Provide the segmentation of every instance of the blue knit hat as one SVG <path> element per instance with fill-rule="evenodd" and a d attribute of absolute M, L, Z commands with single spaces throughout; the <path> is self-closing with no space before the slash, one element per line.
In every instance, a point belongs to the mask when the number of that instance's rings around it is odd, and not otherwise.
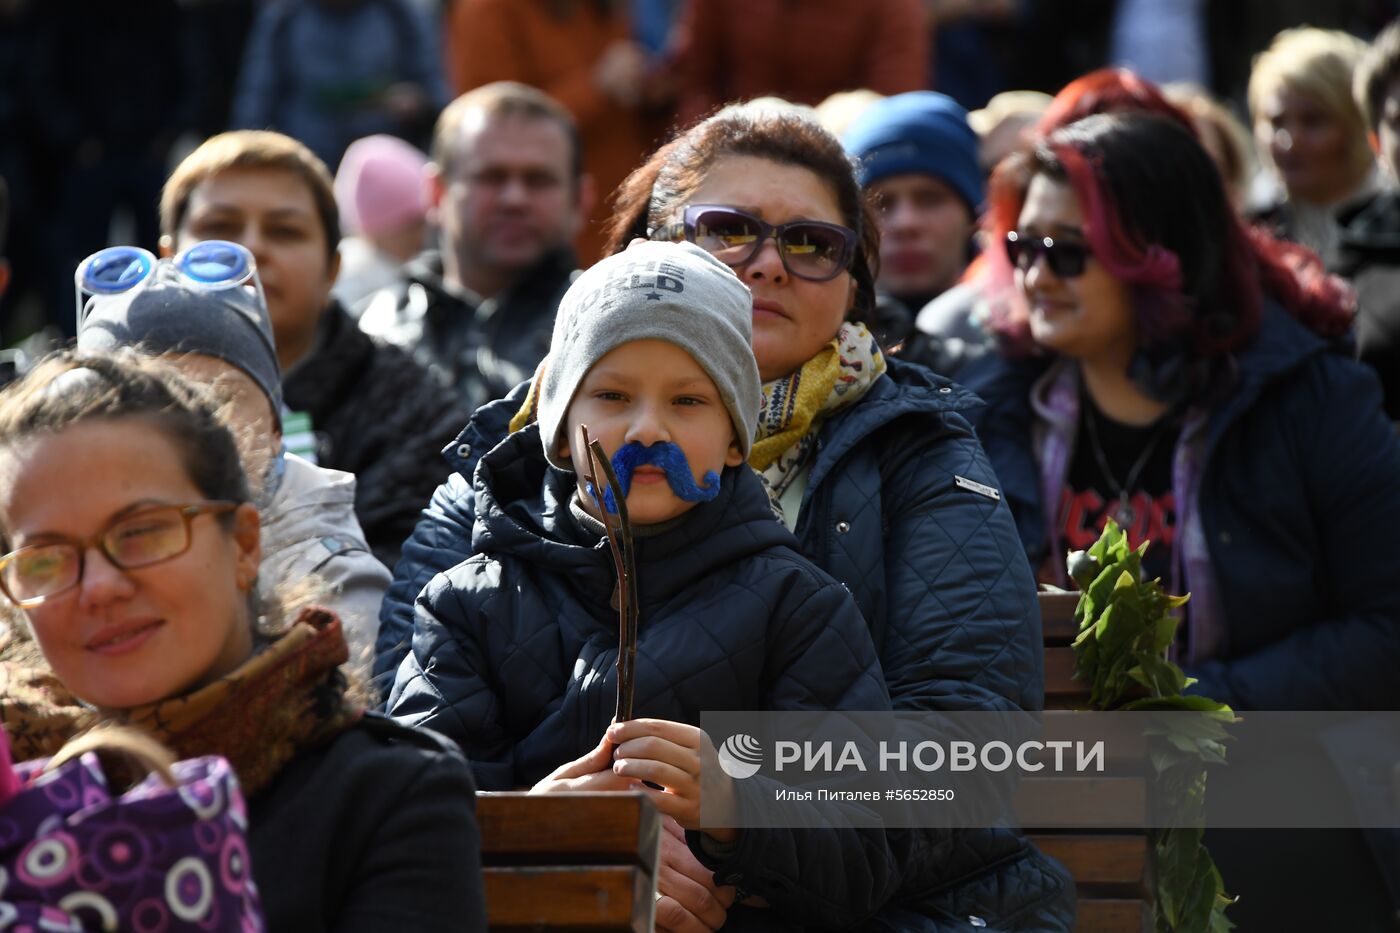
<path fill-rule="evenodd" d="M 879 100 L 867 107 L 846 130 L 842 141 L 846 150 L 860 161 L 860 180 L 863 187 L 894 174 L 915 173 L 931 175 L 945 182 L 964 200 L 975 217 L 984 198 L 984 182 L 978 159 L 978 138 L 968 123 L 967 112 L 949 96 L 931 91 L 918 91 L 901 94 Z"/>

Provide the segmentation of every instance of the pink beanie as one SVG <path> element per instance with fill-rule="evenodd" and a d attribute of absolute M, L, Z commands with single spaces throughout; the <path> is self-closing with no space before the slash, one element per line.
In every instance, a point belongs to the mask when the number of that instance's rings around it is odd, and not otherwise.
<path fill-rule="evenodd" d="M 423 171 L 429 160 L 425 154 L 405 141 L 389 135 L 374 135 L 354 141 L 346 150 L 334 180 L 334 189 L 343 227 L 348 233 L 371 236 L 398 231 L 424 219 L 426 208 L 423 189 Z"/>

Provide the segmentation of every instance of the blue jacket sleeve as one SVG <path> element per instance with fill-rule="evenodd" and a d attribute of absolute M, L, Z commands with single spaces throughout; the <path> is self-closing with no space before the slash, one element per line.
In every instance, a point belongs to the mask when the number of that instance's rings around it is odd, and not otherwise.
<path fill-rule="evenodd" d="M 764 708 L 775 710 L 851 710 L 874 711 L 891 709 L 889 695 L 867 626 L 849 592 L 839 583 L 794 555 L 798 569 L 773 614 L 769 632 L 767 666 L 773 677 Z"/>
<path fill-rule="evenodd" d="M 902 432 L 885 453 L 882 468 L 882 510 L 888 526 L 885 560 L 887 619 L 880 659 L 896 710 L 1033 710 L 1043 707 L 1043 667 L 1041 625 L 1035 583 L 1004 495 L 996 498 L 956 481 L 960 478 L 999 491 L 999 482 L 980 443 L 961 415 L 945 415 L 943 434 Z"/>
<path fill-rule="evenodd" d="M 834 804 L 824 809 L 821 829 L 746 829 L 735 846 L 715 857 L 716 848 L 701 841 L 699 833 L 687 833 L 692 850 L 715 873 L 719 884 L 736 884 L 751 894 L 761 895 L 785 923 L 846 929 L 868 919 L 896 892 L 902 879 L 899 861 L 882 828 L 862 828 L 854 825 L 847 811 L 856 807 Z M 796 584 L 776 609 L 769 662 L 775 674 L 767 708 L 778 710 L 888 710 L 889 700 L 866 625 L 849 593 L 833 579 L 808 573 L 817 588 Z M 756 798 L 761 795 L 751 787 L 735 789 Z M 756 799 L 751 806 L 772 806 Z"/>
<path fill-rule="evenodd" d="M 1381 411 L 1379 386 L 1373 373 L 1348 359 L 1328 357 L 1291 385 L 1280 420 L 1288 432 L 1307 501 L 1299 504 L 1313 525 L 1310 584 L 1325 594 L 1326 615 L 1248 654 L 1228 659 L 1211 659 L 1187 671 L 1200 680 L 1190 690 L 1242 709 L 1400 709 L 1396 677 L 1400 662 L 1400 554 L 1391 537 L 1400 524 L 1400 439 Z M 1226 627 L 1244 624 L 1245 620 L 1226 618 Z"/>
<path fill-rule="evenodd" d="M 403 547 L 380 612 L 380 624 L 374 669 L 374 681 L 383 691 L 408 652 L 414 625 L 414 604 L 422 591 L 437 573 L 445 572 L 472 555 L 472 532 L 475 519 L 474 495 L 470 479 L 480 458 L 509 434 L 510 419 L 522 406 L 530 385 L 527 381 L 515 387 L 505 398 L 494 401 L 477 410 L 457 437 L 443 452 L 450 475 L 437 489 Z"/>
<path fill-rule="evenodd" d="M 420 593 L 437 574 L 447 571 L 471 555 L 471 535 L 475 516 L 473 491 L 465 479 L 455 471 L 435 492 L 403 548 L 390 585 L 380 609 L 380 626 L 375 647 L 374 680 L 385 687 L 409 651 L 414 628 L 414 605 Z"/>
<path fill-rule="evenodd" d="M 453 584 L 465 575 L 494 573 L 494 566 L 482 558 L 462 565 L 450 573 L 436 576 L 418 600 L 411 653 L 401 663 L 388 700 L 389 715 L 406 725 L 430 729 L 456 742 L 468 758 L 480 790 L 514 790 L 514 747 L 507 737 L 501 721 L 502 704 L 499 692 L 484 673 L 490 670 L 481 636 L 487 607 L 471 605 L 463 597 L 466 588 Z"/>

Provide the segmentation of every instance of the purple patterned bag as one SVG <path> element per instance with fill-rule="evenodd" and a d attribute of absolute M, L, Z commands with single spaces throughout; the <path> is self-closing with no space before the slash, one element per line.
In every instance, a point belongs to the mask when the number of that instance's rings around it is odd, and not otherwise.
<path fill-rule="evenodd" d="M 21 786 L 12 798 L 0 806 L 0 931 L 132 931 L 146 933 L 185 931 L 263 931 L 265 927 L 251 872 L 246 839 L 246 804 L 228 762 L 214 756 L 175 763 L 176 787 L 169 787 L 155 774 L 121 796 L 113 796 L 96 755 L 87 753 L 45 773 L 46 759 L 17 765 Z"/>

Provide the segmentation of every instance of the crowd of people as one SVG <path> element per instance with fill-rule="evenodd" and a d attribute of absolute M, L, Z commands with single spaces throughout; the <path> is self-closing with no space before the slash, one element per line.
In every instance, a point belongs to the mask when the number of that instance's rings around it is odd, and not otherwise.
<path fill-rule="evenodd" d="M 1015 827 L 868 829 L 837 807 L 822 829 L 719 828 L 701 819 L 701 790 L 743 810 L 745 790 L 718 770 L 702 711 L 1035 712 L 1045 704 L 1038 584 L 1070 587 L 1065 558 L 1116 521 L 1169 592 L 1189 593 L 1173 652 L 1199 693 L 1243 711 L 1400 709 L 1400 551 L 1385 543 L 1400 509 L 1400 20 L 1380 28 L 1377 4 L 1336 5 L 1334 29 L 1293 26 L 1289 4 L 1221 6 L 1087 3 L 1084 31 L 1030 79 L 994 50 L 1063 33 L 1039 4 L 896 0 L 621 2 L 561 0 L 295 0 L 168 3 L 119 19 L 101 3 L 67 37 L 51 8 L 5 3 L 0 122 L 36 132 L 26 150 L 0 142 L 0 296 L 9 284 L 0 409 L 0 868 L 35 851 L 102 869 L 57 872 L 0 892 L 18 911 L 64 911 L 72 928 L 485 929 L 475 790 L 640 791 L 662 814 L 656 929 L 1072 930 L 1075 880 Z M 1240 929 L 1389 929 L 1400 906 L 1397 831 L 1209 832 Z M 614 470 L 635 540 L 636 718 L 615 722 L 619 573 L 607 545 L 622 503 L 595 486 L 595 441 Z M 135 842 L 86 844 L 60 786 L 129 811 Z M 1344 745 L 1306 736 L 1337 795 L 1370 793 Z M 1260 38 L 1251 72 L 1214 65 L 1227 29 Z M 63 152 L 58 173 L 34 153 Z"/>

